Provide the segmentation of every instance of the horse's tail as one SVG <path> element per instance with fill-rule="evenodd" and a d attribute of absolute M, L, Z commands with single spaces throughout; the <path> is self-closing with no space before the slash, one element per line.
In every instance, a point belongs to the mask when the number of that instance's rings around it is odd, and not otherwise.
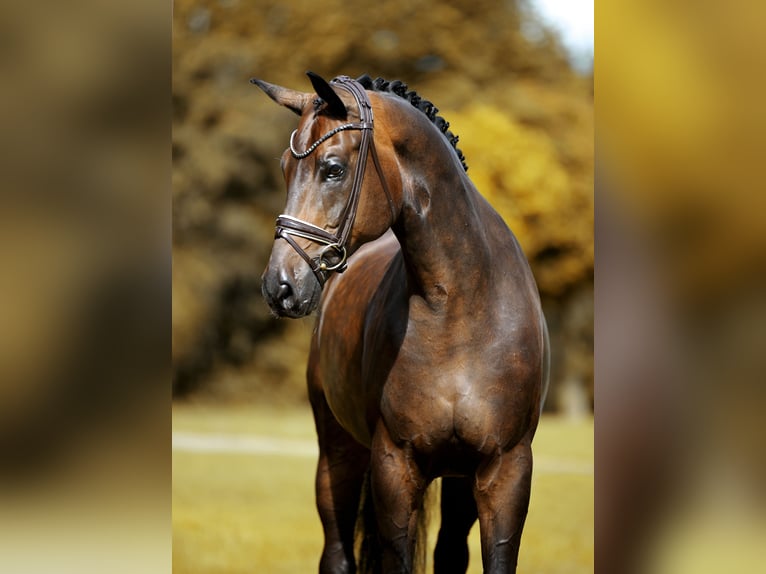
<path fill-rule="evenodd" d="M 361 495 L 355 535 L 358 557 L 358 574 L 380 574 L 382 570 L 381 556 L 382 550 L 378 534 L 378 527 L 373 505 L 370 470 L 368 469 L 365 477 Z"/>
<path fill-rule="evenodd" d="M 377 520 L 374 509 L 370 474 L 369 469 L 364 481 L 356 527 L 356 543 L 358 559 L 358 574 L 383 574 L 382 565 L 382 547 L 379 536 Z M 416 540 L 413 570 L 414 574 L 424 574 L 426 570 L 426 564 L 428 547 L 427 536 L 430 503 L 428 494 L 431 490 L 430 487 L 422 498 L 420 507 L 418 511 L 418 520 L 416 530 Z"/>

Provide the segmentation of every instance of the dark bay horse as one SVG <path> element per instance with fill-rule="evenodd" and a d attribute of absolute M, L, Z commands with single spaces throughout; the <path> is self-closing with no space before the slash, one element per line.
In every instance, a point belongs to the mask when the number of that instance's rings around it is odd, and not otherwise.
<path fill-rule="evenodd" d="M 442 477 L 442 522 L 435 550 L 435 573 L 465 572 L 468 561 L 467 534 L 479 519 L 484 573 L 515 572 L 522 530 L 528 509 L 532 468 L 532 444 L 547 386 L 548 337 L 537 288 L 524 254 L 511 231 L 470 182 L 456 140 L 435 108 L 399 82 L 340 76 L 329 83 L 309 72 L 315 93 L 303 93 L 252 79 L 272 99 L 301 116 L 281 161 L 288 191 L 285 212 L 277 218 L 276 240 L 263 279 L 263 293 L 274 314 L 300 318 L 319 308 L 308 366 L 308 385 L 320 446 L 315 495 L 325 537 L 320 573 L 411 573 L 415 567 L 415 545 L 425 489 L 436 477 Z M 358 514 L 368 515 L 368 536 L 357 565 L 354 544 Z"/>

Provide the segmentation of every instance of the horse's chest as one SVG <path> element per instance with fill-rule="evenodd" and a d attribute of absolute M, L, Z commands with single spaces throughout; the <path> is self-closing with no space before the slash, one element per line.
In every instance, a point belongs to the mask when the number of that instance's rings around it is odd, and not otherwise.
<path fill-rule="evenodd" d="M 454 355 L 442 357 L 437 361 L 420 357 L 416 360 L 410 360 L 393 369 L 384 386 L 380 401 L 380 414 L 394 440 L 411 443 L 421 452 L 441 450 L 450 445 L 469 445 L 474 449 L 493 448 L 505 442 L 507 435 L 517 423 L 509 420 L 508 411 L 502 406 L 508 404 L 513 385 L 506 377 L 500 376 L 496 367 L 491 368 L 462 354 L 460 350 L 453 349 Z"/>
<path fill-rule="evenodd" d="M 325 394 L 338 421 L 358 440 L 368 446 L 376 425 L 381 418 L 395 442 L 410 442 L 421 452 L 444 450 L 445 446 L 458 444 L 476 451 L 490 450 L 508 442 L 522 423 L 509 414 L 508 405 L 516 405 L 512 411 L 523 416 L 532 398 L 529 383 L 521 370 L 515 368 L 514 351 L 509 349 L 506 338 L 492 335 L 487 325 L 477 330 L 460 329 L 463 336 L 451 334 L 439 325 L 424 321 L 414 322 L 411 314 L 409 323 L 398 323 L 391 318 L 385 327 L 367 331 L 361 353 L 348 362 L 332 361 L 336 365 L 346 365 L 326 382 Z"/>
<path fill-rule="evenodd" d="M 456 444 L 475 451 L 490 452 L 515 440 L 527 421 L 529 413 L 534 411 L 540 373 L 530 359 L 529 350 L 517 337 L 493 333 L 491 323 L 487 322 L 473 329 L 450 333 L 430 323 L 410 327 L 401 345 L 397 358 L 384 383 L 380 401 L 380 413 L 394 440 L 412 443 L 419 451 L 442 450 Z"/>

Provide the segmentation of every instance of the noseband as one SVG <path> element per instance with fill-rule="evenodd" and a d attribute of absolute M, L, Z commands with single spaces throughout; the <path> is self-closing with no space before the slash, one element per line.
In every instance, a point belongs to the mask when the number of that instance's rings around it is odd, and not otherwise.
<path fill-rule="evenodd" d="M 322 287 L 331 271 L 341 273 L 347 268 L 347 245 L 356 215 L 365 171 L 368 153 L 371 153 L 376 170 L 391 209 L 393 221 L 396 215 L 393 200 L 385 180 L 375 147 L 373 135 L 373 114 L 371 104 L 364 88 L 357 82 L 347 76 L 341 76 L 334 79 L 331 83 L 351 93 L 357 102 L 360 115 L 360 122 L 353 122 L 341 125 L 329 131 L 313 143 L 304 152 L 295 150 L 294 141 L 297 129 L 292 134 L 290 140 L 290 152 L 298 160 L 306 158 L 323 142 L 342 131 L 349 130 L 360 130 L 362 135 L 351 192 L 343 212 L 337 235 L 311 223 L 286 214 L 277 216 L 275 238 L 281 238 L 287 241 L 300 256 L 307 262 Z M 316 257 L 311 257 L 298 245 L 293 236 L 300 237 L 324 245 Z"/>

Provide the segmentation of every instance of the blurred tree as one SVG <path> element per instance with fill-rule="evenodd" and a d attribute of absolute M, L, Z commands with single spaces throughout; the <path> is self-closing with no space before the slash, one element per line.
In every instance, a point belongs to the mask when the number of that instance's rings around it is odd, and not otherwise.
<path fill-rule="evenodd" d="M 174 273 L 173 344 L 176 392 L 181 394 L 198 388 L 204 393 L 237 400 L 267 393 L 282 400 L 304 400 L 303 370 L 310 328 L 306 324 L 273 320 L 260 300 L 260 275 L 271 247 L 274 217 L 283 208 L 284 190 L 277 158 L 296 119 L 253 91 L 247 80 L 253 76 L 300 89 L 311 89 L 303 74 L 310 69 L 325 76 L 370 74 L 403 81 L 437 104 L 458 135 L 474 182 L 503 215 L 524 246 L 543 295 L 558 353 L 554 355 L 554 382 L 573 377 L 592 387 L 592 341 L 593 199 L 592 192 L 593 144 L 592 79 L 574 74 L 555 35 L 532 19 L 526 2 L 483 0 L 452 0 L 436 3 L 419 0 L 398 0 L 365 6 L 363 15 L 339 0 L 275 2 L 226 0 L 177 0 L 174 5 L 173 144 Z"/>

